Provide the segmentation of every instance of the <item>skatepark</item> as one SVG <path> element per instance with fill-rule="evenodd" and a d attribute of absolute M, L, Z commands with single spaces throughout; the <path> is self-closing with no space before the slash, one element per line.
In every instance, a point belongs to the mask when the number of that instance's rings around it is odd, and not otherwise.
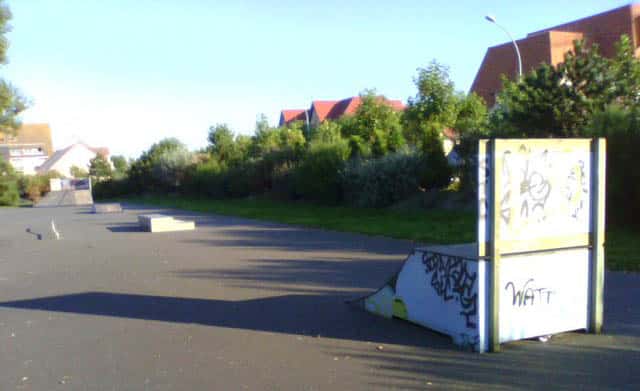
<path fill-rule="evenodd" d="M 573 332 L 556 335 L 546 342 L 535 339 L 504 343 L 500 353 L 476 354 L 458 348 L 449 337 L 401 320 L 377 317 L 348 302 L 374 292 L 398 270 L 415 243 L 381 238 L 300 228 L 236 218 L 124 205 L 123 213 L 93 214 L 91 207 L 33 208 L 0 208 L 0 341 L 0 383 L 3 389 L 114 389 L 118 390 L 149 389 L 477 389 L 537 389 L 560 388 L 603 389 L 638 389 L 640 375 L 630 363 L 640 360 L 640 312 L 635 299 L 640 296 L 640 275 L 606 272 L 603 335 Z M 196 231 L 151 234 L 140 230 L 137 216 L 156 212 L 195 222 Z M 52 218 L 61 237 L 57 241 L 47 234 Z"/>

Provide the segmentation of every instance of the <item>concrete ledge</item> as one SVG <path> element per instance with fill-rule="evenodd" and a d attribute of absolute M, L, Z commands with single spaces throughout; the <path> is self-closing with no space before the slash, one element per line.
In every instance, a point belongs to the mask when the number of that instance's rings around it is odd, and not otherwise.
<path fill-rule="evenodd" d="M 93 207 L 93 213 L 99 214 L 106 213 L 118 213 L 122 212 L 122 208 L 120 204 L 118 203 L 104 203 L 102 204 L 94 204 Z"/>
<path fill-rule="evenodd" d="M 148 215 L 139 215 L 138 220 L 141 227 L 144 231 L 151 232 L 163 232 L 182 231 L 195 230 L 195 223 L 192 221 L 186 221 L 174 219 L 173 217 L 160 214 L 150 214 Z"/>

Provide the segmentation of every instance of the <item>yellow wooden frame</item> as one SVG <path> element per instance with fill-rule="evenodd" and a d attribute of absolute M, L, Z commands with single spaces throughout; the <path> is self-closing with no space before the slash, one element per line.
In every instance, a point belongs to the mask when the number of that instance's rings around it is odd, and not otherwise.
<path fill-rule="evenodd" d="M 485 192 L 489 201 L 486 220 L 481 220 L 484 226 L 486 240 L 478 243 L 479 257 L 487 256 L 492 260 L 488 264 L 490 283 L 489 301 L 488 306 L 489 311 L 488 322 L 489 350 L 495 352 L 500 351 L 499 318 L 500 296 L 500 263 L 502 256 L 515 253 L 547 251 L 580 247 L 591 247 L 589 298 L 589 332 L 600 333 L 602 329 L 603 317 L 604 273 L 605 212 L 606 139 L 599 139 L 502 139 L 480 140 L 478 147 L 478 156 L 488 156 L 489 178 Z M 565 151 L 586 150 L 591 153 L 590 163 L 591 167 L 591 219 L 588 233 L 557 237 L 559 236 L 522 241 L 500 241 L 501 218 L 497 200 L 501 199 L 502 183 L 501 175 L 495 175 L 502 172 L 503 164 L 502 159 L 497 159 L 507 150 L 517 148 L 523 145 L 533 148 L 546 148 L 551 151 Z"/>

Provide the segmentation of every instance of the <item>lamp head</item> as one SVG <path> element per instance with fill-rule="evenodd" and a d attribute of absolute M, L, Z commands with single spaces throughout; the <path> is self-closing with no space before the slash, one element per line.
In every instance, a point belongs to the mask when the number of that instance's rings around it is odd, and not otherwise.
<path fill-rule="evenodd" d="M 492 23 L 496 23 L 496 18 L 492 15 L 487 15 L 486 14 L 485 19 L 488 21 Z"/>

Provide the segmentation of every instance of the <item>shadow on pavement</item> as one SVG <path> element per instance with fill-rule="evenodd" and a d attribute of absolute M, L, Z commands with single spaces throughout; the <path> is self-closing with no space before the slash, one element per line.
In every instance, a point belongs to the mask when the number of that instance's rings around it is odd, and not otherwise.
<path fill-rule="evenodd" d="M 295 292 L 316 293 L 339 289 L 345 294 L 350 294 L 354 296 L 356 292 L 363 294 L 383 286 L 402 266 L 402 262 L 394 258 L 372 259 L 356 259 L 340 257 L 295 260 L 297 259 L 252 259 L 244 261 L 251 267 L 225 268 L 183 269 L 170 273 L 182 278 L 209 279 L 216 281 L 224 281 L 225 286 L 253 289 L 266 289 L 285 292 Z"/>
<path fill-rule="evenodd" d="M 640 359 L 640 347 L 634 338 L 629 345 L 605 335 L 599 336 L 573 333 L 558 337 L 549 343 L 522 341 L 503 345 L 503 353 L 478 355 L 457 350 L 446 337 L 404 322 L 379 318 L 345 304 L 342 295 L 287 295 L 240 301 L 168 297 L 101 292 L 82 293 L 0 303 L 0 307 L 30 310 L 39 310 L 189 324 L 299 335 L 311 337 L 335 338 L 371 342 L 376 345 L 341 347 L 329 344 L 324 347 L 329 355 L 361 361 L 365 364 L 371 387 L 413 389 L 423 389 L 429 384 L 439 389 L 467 389 L 471 388 L 494 389 L 638 389 L 640 374 L 634 366 Z M 393 345 L 410 346 L 410 351 Z M 385 349 L 375 349 L 378 344 L 384 344 Z"/>
<path fill-rule="evenodd" d="M 410 352 L 392 347 L 382 350 L 357 348 L 335 349 L 328 346 L 327 353 L 339 357 L 346 357 L 363 362 L 366 366 L 371 388 L 390 389 L 394 388 L 422 390 L 427 389 L 482 389 L 489 390 L 542 389 L 638 390 L 640 385 L 640 373 L 633 368 L 640 358 L 639 346 L 587 346 L 595 339 L 603 339 L 607 337 L 573 333 L 558 337 L 557 341 L 546 343 L 524 341 L 502 345 L 502 353 L 473 354 L 449 350 L 414 349 Z M 566 339 L 580 345 L 568 345 Z"/>
<path fill-rule="evenodd" d="M 0 303 L 0 307 L 61 312 L 178 323 L 182 323 L 309 336 L 334 338 L 427 347 L 438 349 L 454 349 L 449 338 L 404 322 L 394 322 L 387 319 L 376 317 L 345 303 L 346 297 L 339 295 L 287 295 L 237 301 L 156 296 L 101 292 L 88 292 Z"/>
<path fill-rule="evenodd" d="M 110 231 L 116 233 L 137 232 L 143 232 L 143 231 L 138 223 L 124 223 L 122 224 L 116 225 L 112 225 L 105 227 Z"/>

